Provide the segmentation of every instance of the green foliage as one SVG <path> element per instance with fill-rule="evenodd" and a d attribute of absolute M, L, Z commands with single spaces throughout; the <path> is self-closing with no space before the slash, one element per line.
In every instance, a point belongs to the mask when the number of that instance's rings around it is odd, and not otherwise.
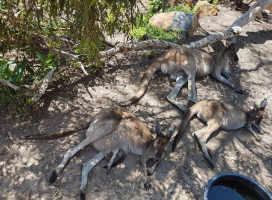
<path fill-rule="evenodd" d="M 181 32 L 179 31 L 171 31 L 159 29 L 149 24 L 149 20 L 155 13 L 159 12 L 162 8 L 162 0 L 150 0 L 150 8 L 149 12 L 144 15 L 143 17 L 141 16 L 137 18 L 137 22 L 139 24 L 131 30 L 130 34 L 133 38 L 137 39 L 141 39 L 144 35 L 147 35 L 149 39 L 154 39 L 163 40 L 176 43 L 181 44 Z M 189 13 L 193 13 L 196 11 L 188 5 L 178 5 L 178 6 L 166 8 L 163 12 L 168 12 L 177 11 Z"/>
<path fill-rule="evenodd" d="M 187 5 L 183 5 L 179 4 L 179 5 L 172 7 L 170 7 L 164 10 L 166 11 L 163 12 L 171 12 L 176 11 L 188 13 L 192 13 L 192 15 L 195 11 L 190 6 L 186 4 Z"/>
<path fill-rule="evenodd" d="M 154 39 L 163 40 L 176 43 L 180 43 L 180 36 L 181 36 L 179 31 L 166 31 L 155 27 L 149 24 L 146 24 L 148 25 L 138 27 L 132 30 L 130 34 L 134 37 L 132 38 L 140 39 L 144 36 L 142 35 L 147 35 L 150 39 Z"/>
<path fill-rule="evenodd" d="M 66 32 L 68 35 L 73 37 L 75 43 L 79 43 L 78 52 L 83 54 L 87 54 L 89 62 L 94 62 L 98 61 L 97 57 L 101 44 L 100 39 L 103 39 L 105 34 L 112 36 L 117 31 L 128 33 L 131 28 L 136 21 L 135 17 L 134 17 L 138 10 L 136 6 L 136 0 L 58 0 L 54 1 L 34 0 L 25 1 L 23 0 L 12 0 L 8 1 L 3 1 L 0 5 L 0 42 L 1 40 L 0 50 L 5 52 L 11 48 L 16 47 L 20 49 L 27 46 L 30 51 L 35 55 L 34 38 L 36 38 L 35 33 L 52 36 L 56 36 L 58 32 L 51 29 L 68 28 Z"/>
<path fill-rule="evenodd" d="M 34 73 L 34 70 L 31 68 L 26 59 L 26 58 L 20 62 L 16 63 L 16 62 L 12 60 L 8 61 L 6 59 L 2 58 L 0 58 L 0 78 L 4 79 L 4 80 L 8 81 L 13 84 L 20 84 L 24 82 L 24 73 L 27 72 L 31 75 L 35 74 Z M 15 65 L 14 69 L 11 69 L 12 64 L 16 64 Z"/>
<path fill-rule="evenodd" d="M 27 60 L 25 59 L 22 61 L 17 63 L 14 61 L 8 61 L 4 58 L 0 58 L 0 78 L 1 78 L 8 81 L 13 84 L 19 85 L 25 83 L 23 82 L 27 82 L 24 79 L 24 74 L 27 73 L 31 75 L 27 77 L 31 77 L 34 73 L 33 69 L 27 64 Z M 16 91 L 8 87 L 0 85 L 0 106 L 3 107 L 7 105 L 7 103 L 11 103 L 11 105 L 23 106 L 26 100 L 26 92 L 24 89 Z"/>
<path fill-rule="evenodd" d="M 205 0 L 208 2 L 214 5 L 216 5 L 217 4 L 219 0 Z"/>
<path fill-rule="evenodd" d="M 70 45 L 76 54 L 82 54 L 82 59 L 84 59 L 86 66 L 96 67 L 90 71 L 96 71 L 97 66 L 101 66 L 101 62 L 98 58 L 99 52 L 103 44 L 101 41 L 107 35 L 111 36 L 117 32 L 123 32 L 127 34 L 136 23 L 136 18 L 138 11 L 135 0 L 51 0 L 47 1 L 43 0 L 0 0 L 0 56 L 5 57 L 5 54 L 12 50 L 19 52 L 17 56 L 12 59 L 15 61 L 6 61 L 1 58 L 0 77 L 7 81 L 17 85 L 25 84 L 31 85 L 39 81 L 51 69 L 60 63 L 60 59 L 52 55 L 57 52 L 47 52 L 53 48 L 57 50 L 62 50 L 63 44 L 59 38 L 60 35 L 66 35 L 72 38 L 73 45 Z M 17 98 L 10 98 L 22 91 L 14 91 L 10 88 L 2 86 L 0 82 L 1 105 L 7 105 Z M 31 65 L 37 57 L 40 61 L 40 67 Z M 20 99 L 27 99 L 27 94 L 26 96 Z M 10 67 L 15 64 L 15 69 Z"/>
<path fill-rule="evenodd" d="M 51 55 L 45 56 L 37 52 L 37 56 L 41 62 L 41 67 L 35 68 L 29 64 L 29 62 L 25 57 L 22 61 L 8 60 L 4 58 L 0 58 L 0 78 L 1 78 L 17 86 L 26 85 L 32 85 L 36 83 L 42 79 L 50 70 L 59 64 L 55 56 Z M 3 107 L 8 104 L 13 105 L 17 105 L 18 107 L 22 107 L 30 103 L 29 98 L 30 92 L 24 87 L 20 87 L 20 89 L 16 91 L 6 86 L 0 85 L 0 106 Z"/>
<path fill-rule="evenodd" d="M 219 0 L 212 0 L 212 4 L 215 5 L 217 4 Z"/>
<path fill-rule="evenodd" d="M 162 9 L 163 5 L 163 1 L 161 0 L 150 0 L 149 2 L 150 12 L 155 13 L 157 13 Z"/>

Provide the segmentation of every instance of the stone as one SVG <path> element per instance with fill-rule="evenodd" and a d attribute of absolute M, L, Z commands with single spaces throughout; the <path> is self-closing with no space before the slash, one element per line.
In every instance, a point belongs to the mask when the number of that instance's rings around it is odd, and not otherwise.
<path fill-rule="evenodd" d="M 198 9 L 195 15 L 199 17 L 214 16 L 216 16 L 219 11 L 219 10 L 216 6 L 216 5 L 211 4 L 206 1 L 199 1 L 195 4 L 194 8 L 197 9 Z"/>
<path fill-rule="evenodd" d="M 170 12 L 166 13 L 161 13 L 155 14 L 151 19 L 150 17 L 149 23 L 154 26 L 161 29 L 168 30 L 179 30 L 186 33 L 187 34 L 192 35 L 195 30 L 196 30 L 198 26 L 196 25 L 199 25 L 197 17 L 192 14 L 188 13 L 180 12 Z"/>

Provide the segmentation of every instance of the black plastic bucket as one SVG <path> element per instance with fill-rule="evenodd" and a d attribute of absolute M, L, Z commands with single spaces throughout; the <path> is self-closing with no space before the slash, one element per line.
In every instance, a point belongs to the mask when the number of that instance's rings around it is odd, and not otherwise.
<path fill-rule="evenodd" d="M 215 176 L 209 180 L 206 186 L 204 194 L 204 200 L 233 200 L 231 199 L 240 200 L 272 200 L 272 194 L 260 184 L 256 181 L 248 177 L 241 174 L 235 173 L 222 173 Z"/>

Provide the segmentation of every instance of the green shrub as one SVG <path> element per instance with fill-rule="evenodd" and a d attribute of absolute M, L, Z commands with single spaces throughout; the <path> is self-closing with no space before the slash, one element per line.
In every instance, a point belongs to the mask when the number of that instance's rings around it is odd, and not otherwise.
<path fill-rule="evenodd" d="M 164 10 L 166 11 L 163 12 L 171 12 L 176 11 L 188 13 L 192 13 L 192 15 L 195 11 L 190 6 L 186 4 L 187 5 L 183 5 L 179 4 L 179 5 L 172 7 L 170 7 Z"/>
<path fill-rule="evenodd" d="M 168 31 L 157 28 L 149 24 L 146 24 L 148 25 L 138 27 L 138 28 L 133 29 L 130 33 L 133 38 L 140 39 L 145 35 L 147 35 L 149 39 L 154 39 L 163 40 L 176 43 L 181 43 L 181 35 L 180 31 Z"/>
<path fill-rule="evenodd" d="M 149 4 L 150 8 L 149 12 L 142 16 L 137 17 L 137 24 L 139 24 L 130 31 L 130 35 L 135 39 L 140 39 L 145 35 L 147 35 L 149 39 L 154 39 L 163 40 L 176 43 L 181 44 L 181 31 L 175 31 L 163 30 L 155 27 L 149 24 L 149 19 L 155 14 L 161 10 L 162 6 L 162 0 L 151 0 Z M 181 11 L 179 12 L 193 13 L 196 11 L 188 5 L 179 5 L 174 7 L 170 7 L 164 10 L 164 12 Z"/>
<path fill-rule="evenodd" d="M 4 85 L 0 84 L 0 107 L 4 107 L 9 104 L 10 106 L 15 105 L 19 108 L 22 108 L 30 103 L 29 97 L 30 92 L 27 88 L 21 85 L 26 85 L 30 86 L 38 82 L 53 68 L 58 65 L 56 57 L 50 54 L 47 57 L 37 52 L 37 56 L 41 62 L 41 67 L 37 67 L 35 68 L 28 64 L 31 63 L 25 57 L 21 60 L 23 61 L 7 60 L 4 58 L 0 58 L 0 78 L 1 78 L 17 86 L 22 86 L 19 90 L 15 90 Z"/>

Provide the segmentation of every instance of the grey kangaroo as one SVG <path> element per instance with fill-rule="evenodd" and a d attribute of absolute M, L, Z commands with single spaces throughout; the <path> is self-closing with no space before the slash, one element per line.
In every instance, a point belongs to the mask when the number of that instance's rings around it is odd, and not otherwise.
<path fill-rule="evenodd" d="M 207 124 L 204 128 L 194 132 L 193 134 L 206 160 L 213 170 L 214 166 L 211 160 L 210 152 L 206 146 L 207 140 L 211 134 L 220 128 L 231 130 L 235 130 L 244 127 L 254 136 L 256 136 L 256 132 L 261 133 L 260 124 L 264 115 L 265 108 L 268 100 L 264 99 L 259 107 L 255 104 L 253 108 L 249 111 L 245 111 L 241 109 L 236 108 L 233 106 L 224 102 L 213 100 L 208 100 L 199 102 L 190 107 L 186 112 L 184 116 L 179 130 L 177 134 L 174 139 L 172 147 L 172 151 L 174 151 L 178 143 L 182 137 L 186 129 L 187 125 L 191 118 L 195 115 L 202 121 Z"/>
<path fill-rule="evenodd" d="M 231 79 L 227 71 L 228 62 L 231 60 L 234 62 L 238 62 L 239 58 L 238 59 L 237 52 L 233 44 L 231 44 L 220 51 L 215 53 L 206 53 L 200 50 L 183 47 L 179 47 L 173 48 L 168 51 L 157 59 L 145 72 L 140 83 L 138 90 L 134 96 L 127 101 L 120 103 L 121 106 L 128 106 L 138 101 L 142 98 L 146 91 L 150 80 L 154 74 L 160 70 L 165 74 L 169 74 L 171 78 L 176 79 L 176 84 L 172 91 L 168 94 L 167 99 L 171 103 L 177 106 L 180 110 L 186 111 L 187 109 L 182 105 L 175 100 L 182 86 L 188 81 L 188 100 L 194 102 L 198 102 L 195 84 L 195 78 L 207 76 L 211 74 L 214 78 L 230 87 L 236 91 L 236 92 L 241 93 L 242 89 L 235 86 L 231 81 Z"/>
<path fill-rule="evenodd" d="M 54 182 L 65 166 L 69 159 L 75 155 L 80 150 L 88 145 L 92 145 L 99 153 L 89 161 L 83 164 L 82 171 L 82 180 L 80 190 L 81 191 L 80 196 L 82 200 L 85 199 L 85 192 L 87 185 L 87 180 L 88 174 L 96 164 L 102 160 L 108 152 L 113 152 L 113 155 L 108 164 L 108 169 L 111 167 L 118 152 L 119 149 L 125 154 L 129 152 L 141 156 L 141 164 L 143 168 L 144 175 L 148 174 L 146 166 L 147 161 L 151 158 L 157 161 L 161 160 L 165 156 L 167 145 L 174 131 L 174 127 L 172 125 L 165 136 L 161 131 L 158 123 L 156 123 L 156 127 L 157 137 L 153 136 L 145 125 L 134 115 L 125 111 L 125 110 L 119 107 L 114 108 L 101 110 L 97 115 L 95 115 L 86 133 L 86 138 L 80 144 L 66 152 L 62 161 L 53 171 L 49 181 L 50 185 Z M 46 135 L 23 136 L 22 139 L 50 139 L 60 137 L 85 128 L 87 126 L 79 126 L 74 129 L 73 128 Z"/>

